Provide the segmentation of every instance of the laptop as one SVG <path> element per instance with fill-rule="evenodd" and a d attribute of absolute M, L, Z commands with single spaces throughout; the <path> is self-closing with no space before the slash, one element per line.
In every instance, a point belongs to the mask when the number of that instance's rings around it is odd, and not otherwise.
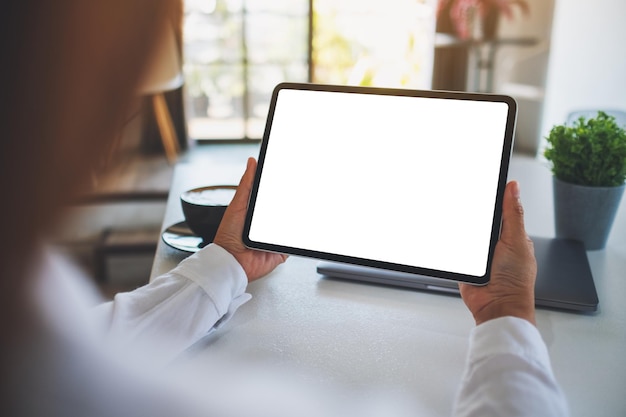
<path fill-rule="evenodd" d="M 596 311 L 599 302 L 591 271 L 583 244 L 573 240 L 533 237 L 538 270 L 535 288 L 535 299 L 537 307 L 553 308 L 567 311 L 590 312 Z M 369 283 L 374 283 L 449 294 L 459 294 L 457 282 L 451 280 L 395 271 L 329 261 L 320 261 L 317 266 L 317 272 L 326 277 Z"/>

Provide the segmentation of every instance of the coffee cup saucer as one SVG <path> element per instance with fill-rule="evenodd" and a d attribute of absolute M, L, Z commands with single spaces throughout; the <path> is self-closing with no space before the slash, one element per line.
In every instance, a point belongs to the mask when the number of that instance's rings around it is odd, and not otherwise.
<path fill-rule="evenodd" d="M 163 231 L 162 235 L 162 239 L 168 246 L 186 252 L 195 253 L 211 242 L 206 242 L 200 237 L 194 234 L 189 228 L 186 221 L 182 221 L 168 227 L 168 228 Z"/>

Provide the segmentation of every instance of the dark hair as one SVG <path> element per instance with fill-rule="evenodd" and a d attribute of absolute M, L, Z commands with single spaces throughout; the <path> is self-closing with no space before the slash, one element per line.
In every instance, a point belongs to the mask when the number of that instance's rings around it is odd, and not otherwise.
<path fill-rule="evenodd" d="M 2 4 L 0 12 L 0 50 L 4 56 L 0 71 L 0 191 L 2 195 L 0 228 L 4 242 L 0 255 L 1 280 L 0 291 L 0 332 L 7 335 L 5 326 L 21 319 L 15 316 L 23 307 L 28 265 L 32 262 L 37 243 L 48 231 L 67 203 L 89 183 L 91 168 L 114 138 L 132 98 L 148 57 L 152 50 L 152 41 L 171 4 L 168 0 L 72 0 L 47 1 L 20 0 Z"/>

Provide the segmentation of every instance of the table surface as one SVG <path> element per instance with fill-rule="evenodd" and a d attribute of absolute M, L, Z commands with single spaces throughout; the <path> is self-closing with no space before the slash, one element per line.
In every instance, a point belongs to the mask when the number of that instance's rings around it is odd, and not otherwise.
<path fill-rule="evenodd" d="M 317 379 L 360 389 L 383 389 L 410 395 L 420 407 L 420 412 L 430 415 L 449 415 L 464 366 L 468 337 L 474 321 L 458 296 L 323 278 L 316 273 L 317 260 L 291 257 L 267 277 L 248 285 L 252 300 L 240 308 L 232 319 L 200 347 L 204 352 L 244 361 L 253 358 L 269 363 L 278 363 L 316 374 Z M 600 303 L 596 313 L 576 313 L 545 309 L 537 309 L 537 325 L 548 347 L 555 373 L 568 398 L 573 416 L 611 416 L 626 415 L 624 392 L 626 384 L 626 289 L 626 204 L 621 204 L 605 250 L 587 252 Z M 187 158 L 176 166 L 162 230 L 184 219 L 178 197 L 184 190 L 202 185 L 237 184 L 244 169 L 247 156 L 258 156 L 258 145 L 209 145 L 191 150 Z M 554 237 L 551 173 L 545 164 L 533 158 L 513 156 L 508 177 L 519 181 L 525 210 L 527 231 L 532 236 Z M 169 247 L 161 241 L 158 246 L 152 270 L 152 278 L 172 269 L 189 254 Z"/>

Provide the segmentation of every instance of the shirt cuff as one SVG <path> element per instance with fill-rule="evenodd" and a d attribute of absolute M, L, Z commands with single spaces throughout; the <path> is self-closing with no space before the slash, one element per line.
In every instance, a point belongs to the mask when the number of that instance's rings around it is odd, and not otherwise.
<path fill-rule="evenodd" d="M 213 301 L 220 316 L 224 316 L 227 312 L 232 311 L 250 299 L 250 294 L 244 294 L 248 281 L 244 270 L 235 258 L 227 251 L 217 244 L 210 244 L 181 262 L 172 272 L 186 277 L 201 287 Z M 234 300 L 237 300 L 236 306 L 232 305 Z"/>
<path fill-rule="evenodd" d="M 522 357 L 544 368 L 550 368 L 550 362 L 548 350 L 537 328 L 525 319 L 508 316 L 487 321 L 474 328 L 470 336 L 469 363 L 476 363 L 488 357 L 503 354 L 511 354 Z"/>

